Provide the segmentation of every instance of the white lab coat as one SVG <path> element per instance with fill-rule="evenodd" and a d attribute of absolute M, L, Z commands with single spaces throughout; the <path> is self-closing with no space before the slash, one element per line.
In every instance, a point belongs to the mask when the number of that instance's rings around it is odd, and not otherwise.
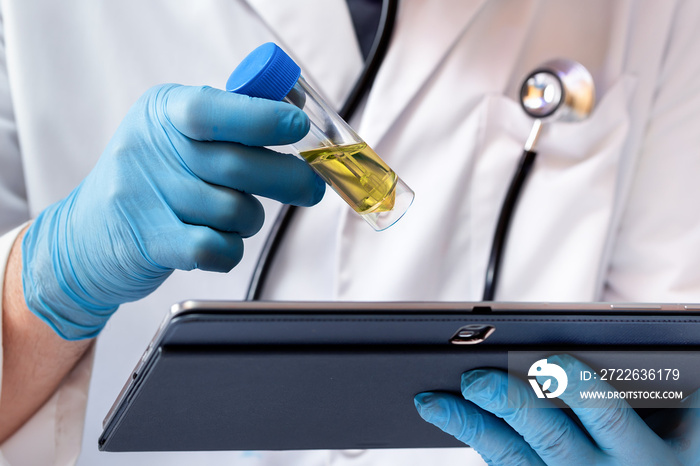
<path fill-rule="evenodd" d="M 498 293 L 498 299 L 566 301 L 614 300 L 637 301 L 700 301 L 700 182 L 700 84 L 699 28 L 700 3 L 692 1 L 622 0 L 403 0 L 390 50 L 360 117 L 354 122 L 358 131 L 416 192 L 415 204 L 397 225 L 377 235 L 329 191 L 320 206 L 305 210 L 293 224 L 275 268 L 268 297 L 296 299 L 387 300 L 479 300 L 496 214 L 531 124 L 515 100 L 522 77 L 546 59 L 563 56 L 583 63 L 595 77 L 599 100 L 596 110 L 585 123 L 550 123 L 539 141 L 539 158 L 514 217 Z M 3 43 L 0 78 L 0 234 L 0 261 L 3 265 L 17 230 L 10 231 L 68 193 L 88 173 L 131 104 L 150 86 L 164 81 L 221 87 L 233 67 L 255 46 L 273 39 L 301 63 L 305 76 L 337 106 L 342 102 L 362 64 L 344 0 L 275 1 L 271 0 L 136 0 L 102 1 L 0 0 Z M 244 261 L 229 274 L 175 273 L 160 289 L 142 301 L 122 306 L 96 343 L 94 367 L 89 354 L 33 419 L 2 446 L 3 464 L 72 464 L 83 447 L 78 464 L 288 464 L 439 464 L 475 458 L 471 450 L 278 453 L 107 454 L 97 452 L 96 443 L 105 414 L 170 304 L 186 298 L 241 299 L 275 205 L 266 201 L 269 214 L 262 235 L 247 241 Z"/>

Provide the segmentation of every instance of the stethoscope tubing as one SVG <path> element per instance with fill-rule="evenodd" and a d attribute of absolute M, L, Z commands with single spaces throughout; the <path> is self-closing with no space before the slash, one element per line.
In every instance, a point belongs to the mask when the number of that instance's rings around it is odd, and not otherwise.
<path fill-rule="evenodd" d="M 520 158 L 516 172 L 512 179 L 502 205 L 493 238 L 485 279 L 484 289 L 482 297 L 483 301 L 494 301 L 502 261 L 502 257 L 505 251 L 506 242 L 512 218 L 514 214 L 520 194 L 536 159 L 537 152 L 532 150 L 525 149 Z"/>

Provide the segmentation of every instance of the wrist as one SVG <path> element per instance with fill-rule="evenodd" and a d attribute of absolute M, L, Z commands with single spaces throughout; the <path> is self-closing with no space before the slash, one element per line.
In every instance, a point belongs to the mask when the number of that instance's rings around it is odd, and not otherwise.
<path fill-rule="evenodd" d="M 71 241 L 68 218 L 73 197 L 73 192 L 67 199 L 47 207 L 28 228 L 22 241 L 22 284 L 27 307 L 38 317 L 53 329 L 58 335 L 67 340 L 77 340 L 95 337 L 99 333 L 118 306 L 114 304 L 103 304 L 86 294 L 85 289 L 78 281 L 72 264 L 78 259 L 71 257 L 68 245 Z"/>

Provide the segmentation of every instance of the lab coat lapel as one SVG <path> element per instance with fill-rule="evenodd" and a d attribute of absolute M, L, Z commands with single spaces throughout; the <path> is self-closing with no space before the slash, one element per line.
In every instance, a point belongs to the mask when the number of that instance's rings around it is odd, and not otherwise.
<path fill-rule="evenodd" d="M 385 60 L 380 70 L 368 99 L 359 133 L 372 145 L 376 146 L 411 100 L 426 83 L 454 44 L 488 0 L 440 0 L 441 8 L 432 7 L 424 8 L 425 3 L 418 0 L 404 0 L 400 4 L 394 36 Z"/>
<path fill-rule="evenodd" d="M 339 108 L 347 95 L 362 67 L 362 59 L 350 16 L 344 0 L 300 0 L 290 1 L 268 0 L 248 0 L 248 3 L 267 25 L 276 37 L 274 40 L 293 57 L 302 68 L 303 75 L 328 101 L 332 105 Z M 310 35 L 309 30 L 317 32 Z"/>

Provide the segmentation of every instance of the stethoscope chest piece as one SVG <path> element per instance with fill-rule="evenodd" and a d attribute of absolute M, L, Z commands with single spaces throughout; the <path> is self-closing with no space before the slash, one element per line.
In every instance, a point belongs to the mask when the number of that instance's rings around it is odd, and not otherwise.
<path fill-rule="evenodd" d="M 595 100 L 595 88 L 592 76 L 585 67 L 576 61 L 564 59 L 555 59 L 545 63 L 532 72 L 524 79 L 520 92 L 520 101 L 525 113 L 536 119 L 548 119 L 562 121 L 580 121 L 589 116 L 592 111 Z"/>

